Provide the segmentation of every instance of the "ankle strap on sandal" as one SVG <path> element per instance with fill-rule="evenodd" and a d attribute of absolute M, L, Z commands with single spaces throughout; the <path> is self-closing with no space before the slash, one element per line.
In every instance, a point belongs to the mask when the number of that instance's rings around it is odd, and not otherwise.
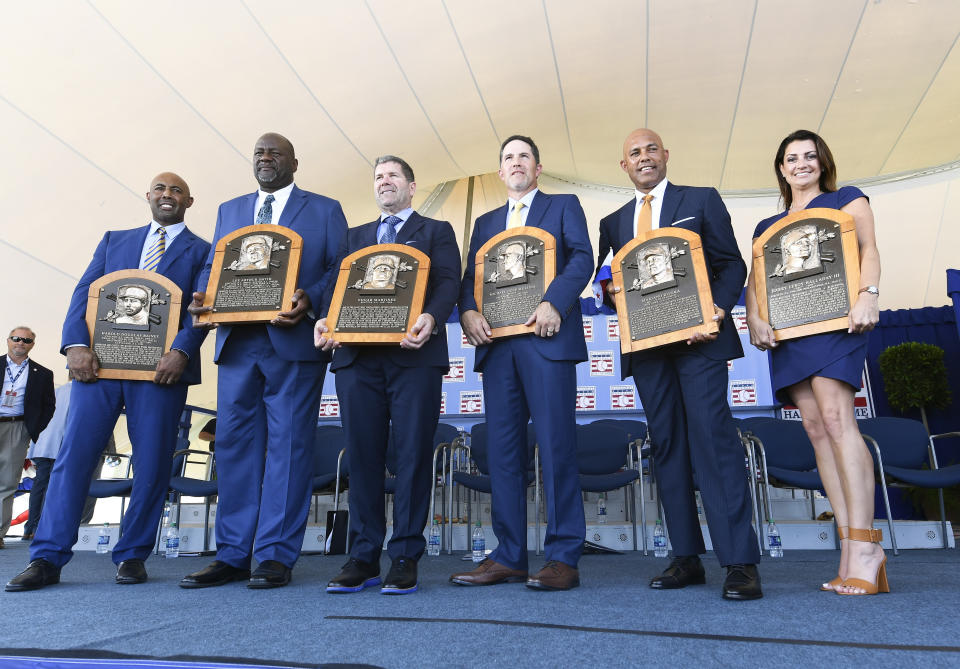
<path fill-rule="evenodd" d="M 844 540 L 848 538 L 847 532 L 850 529 L 846 526 L 841 526 L 837 525 L 837 535 L 840 540 Z"/>
<path fill-rule="evenodd" d="M 883 536 L 882 530 L 878 529 L 866 529 L 848 528 L 847 532 L 848 532 L 847 538 L 855 541 L 875 543 L 881 543 Z"/>

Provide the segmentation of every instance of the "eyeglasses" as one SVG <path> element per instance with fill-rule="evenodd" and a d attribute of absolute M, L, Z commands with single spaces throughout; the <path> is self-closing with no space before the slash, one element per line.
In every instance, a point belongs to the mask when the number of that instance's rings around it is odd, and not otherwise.
<path fill-rule="evenodd" d="M 16 343 L 22 342 L 26 344 L 34 344 L 34 338 L 18 336 L 10 336 L 9 339 Z"/>

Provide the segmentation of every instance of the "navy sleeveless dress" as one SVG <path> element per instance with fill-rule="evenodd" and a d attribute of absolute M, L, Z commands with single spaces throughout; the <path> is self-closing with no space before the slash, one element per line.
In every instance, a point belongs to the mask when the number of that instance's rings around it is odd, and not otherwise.
<path fill-rule="evenodd" d="M 776 348 L 771 349 L 771 382 L 777 400 L 783 403 L 793 403 L 784 390 L 794 384 L 814 376 L 819 376 L 841 380 L 859 391 L 867 350 L 867 334 L 852 334 L 842 330 L 781 341 Z M 805 208 L 826 208 L 839 209 L 858 198 L 867 196 L 859 189 L 851 186 L 844 186 L 837 191 L 818 195 Z M 752 237 L 757 238 L 772 225 L 788 214 L 784 212 L 759 222 Z"/>

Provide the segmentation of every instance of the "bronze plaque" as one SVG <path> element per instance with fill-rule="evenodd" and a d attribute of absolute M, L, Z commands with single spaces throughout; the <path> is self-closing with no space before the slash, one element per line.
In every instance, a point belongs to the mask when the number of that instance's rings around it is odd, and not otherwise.
<path fill-rule="evenodd" d="M 198 322 L 233 323 L 254 323 L 269 322 L 280 312 L 291 308 L 298 275 L 302 248 L 302 238 L 295 231 L 279 225 L 261 224 L 244 227 L 222 237 L 217 243 L 203 306 L 212 306 L 212 311 L 198 317 Z"/>
<path fill-rule="evenodd" d="M 490 326 L 493 338 L 529 333 L 534 331 L 534 326 L 524 325 L 537 308 L 555 275 L 556 261 L 556 241 L 552 234 L 540 228 L 529 226 L 522 226 L 506 230 L 494 236 L 479 249 L 475 258 L 475 279 L 474 294 L 478 309 Z"/>
<path fill-rule="evenodd" d="M 622 353 L 626 353 L 648 349 L 689 339 L 695 333 L 711 334 L 718 331 L 719 325 L 713 319 L 714 309 L 708 274 L 699 235 L 683 228 L 664 228 L 643 233 L 626 244 L 614 257 L 611 267 L 613 284 L 622 290 L 615 295 Z"/>
<path fill-rule="evenodd" d="M 347 256 L 341 265 L 333 297 L 327 318 L 328 335 L 340 343 L 379 345 L 400 342 L 422 312 L 431 261 L 427 255 L 410 245 L 396 244 L 380 244 L 366 247 Z"/>
<path fill-rule="evenodd" d="M 848 329 L 848 313 L 856 298 L 859 282 L 859 253 L 853 216 L 839 210 L 824 208 L 813 208 L 789 215 L 774 224 L 753 242 L 753 267 L 760 316 L 771 324 L 777 341 L 823 332 Z"/>
<path fill-rule="evenodd" d="M 98 377 L 104 379 L 149 380 L 154 379 L 156 366 L 163 354 L 169 350 L 178 331 L 181 312 L 182 294 L 180 288 L 168 278 L 155 272 L 143 270 L 121 270 L 105 275 L 89 286 L 86 318 L 92 348 L 99 361 Z"/>

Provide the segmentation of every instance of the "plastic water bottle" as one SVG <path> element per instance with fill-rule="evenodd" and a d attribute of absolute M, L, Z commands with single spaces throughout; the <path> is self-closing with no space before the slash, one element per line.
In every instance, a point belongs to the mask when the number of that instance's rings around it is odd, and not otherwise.
<path fill-rule="evenodd" d="M 439 556 L 440 554 L 441 535 L 438 520 L 434 517 L 429 533 L 427 551 L 428 556 Z"/>
<path fill-rule="evenodd" d="M 180 538 L 177 524 L 174 520 L 171 524 L 166 534 L 165 543 L 166 548 L 165 552 L 166 558 L 176 558 L 179 556 Z"/>
<path fill-rule="evenodd" d="M 780 533 L 775 522 L 771 519 L 768 519 L 767 534 L 769 556 L 772 558 L 778 558 L 783 557 L 783 551 Z"/>
<path fill-rule="evenodd" d="M 479 519 L 472 534 L 472 561 L 476 563 L 482 562 L 485 558 L 485 536 Z"/>
<path fill-rule="evenodd" d="M 605 501 L 605 494 L 600 492 L 597 502 L 597 522 L 600 524 L 605 524 L 607 519 L 607 511 Z"/>
<path fill-rule="evenodd" d="M 96 548 L 96 554 L 106 554 L 111 551 L 109 547 L 110 541 L 109 523 L 104 523 L 102 528 L 99 530 Z"/>
<path fill-rule="evenodd" d="M 657 519 L 653 535 L 654 553 L 655 557 L 661 558 L 665 558 L 668 554 L 665 530 L 661 520 Z"/>

